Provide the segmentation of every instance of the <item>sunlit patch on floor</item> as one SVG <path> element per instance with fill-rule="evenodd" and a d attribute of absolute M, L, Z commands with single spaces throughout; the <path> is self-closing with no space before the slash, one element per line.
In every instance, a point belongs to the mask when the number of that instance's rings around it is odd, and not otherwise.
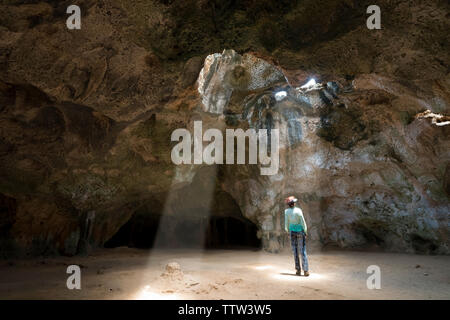
<path fill-rule="evenodd" d="M 274 272 L 272 275 L 272 277 L 278 280 L 291 281 L 297 281 L 301 279 L 316 280 L 321 280 L 326 278 L 327 277 L 323 275 L 318 273 L 310 272 L 310 275 L 307 277 L 303 276 L 303 271 L 301 276 L 296 276 L 295 271 L 289 270 L 274 270 Z"/>
<path fill-rule="evenodd" d="M 175 300 L 180 298 L 175 294 L 169 293 L 168 294 L 162 293 L 157 293 L 151 290 L 150 286 L 146 285 L 136 296 L 135 299 L 138 300 Z"/>
<path fill-rule="evenodd" d="M 274 267 L 270 265 L 264 265 L 260 266 L 253 266 L 252 268 L 256 270 L 264 270 L 273 269 Z"/>

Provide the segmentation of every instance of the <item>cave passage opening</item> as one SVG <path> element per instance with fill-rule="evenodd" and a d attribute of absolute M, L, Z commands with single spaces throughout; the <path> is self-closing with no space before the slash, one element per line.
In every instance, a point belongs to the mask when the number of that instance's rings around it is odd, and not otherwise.
<path fill-rule="evenodd" d="M 168 227 L 164 230 L 159 230 L 162 214 L 145 211 L 136 211 L 126 223 L 104 244 L 104 248 L 114 248 L 124 246 L 143 249 L 162 248 L 178 249 L 187 248 L 218 249 L 253 249 L 257 250 L 261 248 L 261 240 L 257 238 L 258 227 L 251 221 L 243 216 L 238 206 L 232 198 L 222 193 L 217 196 L 221 199 L 219 208 L 213 204 L 212 209 L 198 208 L 188 208 L 169 217 Z M 158 233 L 158 245 L 154 245 Z"/>
<path fill-rule="evenodd" d="M 164 234 L 163 238 L 158 247 L 169 248 L 189 248 L 202 247 L 205 249 L 228 249 L 247 248 L 260 249 L 261 243 L 257 236 L 258 227 L 246 218 L 239 218 L 227 216 L 212 216 L 207 219 L 190 217 L 180 218 L 173 218 L 173 228 Z M 146 249 L 150 249 L 154 247 L 159 224 L 160 216 L 152 214 L 145 215 L 136 213 L 104 244 L 105 248 L 114 248 L 123 246 Z"/>

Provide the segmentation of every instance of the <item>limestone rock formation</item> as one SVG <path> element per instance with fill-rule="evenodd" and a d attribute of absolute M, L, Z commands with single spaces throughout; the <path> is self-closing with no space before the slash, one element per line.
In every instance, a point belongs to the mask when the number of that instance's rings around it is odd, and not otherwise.
<path fill-rule="evenodd" d="M 208 56 L 206 59 L 198 80 L 198 90 L 202 98 L 203 110 L 211 113 L 222 114 L 226 109 L 234 91 L 242 92 L 263 89 L 273 86 L 278 83 L 285 84 L 286 80 L 282 72 L 269 63 L 250 54 L 240 55 L 233 50 L 225 50 L 222 54 L 216 53 Z"/>
<path fill-rule="evenodd" d="M 279 213 L 283 210 L 281 199 L 291 193 L 299 196 L 310 225 L 311 239 L 347 247 L 363 246 L 368 242 L 375 242 L 393 250 L 448 252 L 447 231 L 449 204 L 444 188 L 444 175 L 437 174 L 435 170 L 447 171 L 449 142 L 448 127 L 432 121 L 427 121 L 419 112 L 425 103 L 410 90 L 398 84 L 390 84 L 390 91 L 363 85 L 372 82 L 390 81 L 374 75 L 366 75 L 349 83 L 337 81 L 305 88 L 286 88 L 287 98 L 276 102 L 277 86 L 240 93 L 241 110 L 235 110 L 240 121 L 256 128 L 276 128 L 280 129 L 281 167 L 277 175 L 266 177 L 253 173 L 242 173 L 239 168 L 227 171 L 226 180 L 230 185 L 227 190 L 236 198 L 245 215 L 257 221 L 269 250 L 278 250 L 282 242 Z M 209 86 L 225 86 L 220 79 Z M 409 105 L 402 105 L 401 100 L 409 100 Z M 234 99 L 231 94 L 226 104 Z M 247 114 L 258 114 L 254 118 Z"/>

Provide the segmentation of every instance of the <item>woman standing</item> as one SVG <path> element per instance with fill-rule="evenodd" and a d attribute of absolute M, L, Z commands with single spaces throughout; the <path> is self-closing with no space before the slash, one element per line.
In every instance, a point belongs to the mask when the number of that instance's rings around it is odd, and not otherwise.
<path fill-rule="evenodd" d="M 290 233 L 291 244 L 294 256 L 295 262 L 296 273 L 299 277 L 301 275 L 301 271 L 299 259 L 299 250 L 301 253 L 302 265 L 304 272 L 304 276 L 309 276 L 309 271 L 308 262 L 306 250 L 307 226 L 301 209 L 295 205 L 298 200 L 294 196 L 291 196 L 285 199 L 285 201 L 288 206 L 284 213 L 285 215 L 285 228 L 286 232 Z"/>

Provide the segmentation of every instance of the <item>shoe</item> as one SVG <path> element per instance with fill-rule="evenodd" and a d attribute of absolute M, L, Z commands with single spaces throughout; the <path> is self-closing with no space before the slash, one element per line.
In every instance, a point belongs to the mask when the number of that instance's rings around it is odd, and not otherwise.
<path fill-rule="evenodd" d="M 309 276 L 309 272 L 307 271 L 305 271 L 304 274 L 304 276 L 308 277 Z"/>
<path fill-rule="evenodd" d="M 301 276 L 301 270 L 297 270 L 296 273 L 297 276 Z"/>

